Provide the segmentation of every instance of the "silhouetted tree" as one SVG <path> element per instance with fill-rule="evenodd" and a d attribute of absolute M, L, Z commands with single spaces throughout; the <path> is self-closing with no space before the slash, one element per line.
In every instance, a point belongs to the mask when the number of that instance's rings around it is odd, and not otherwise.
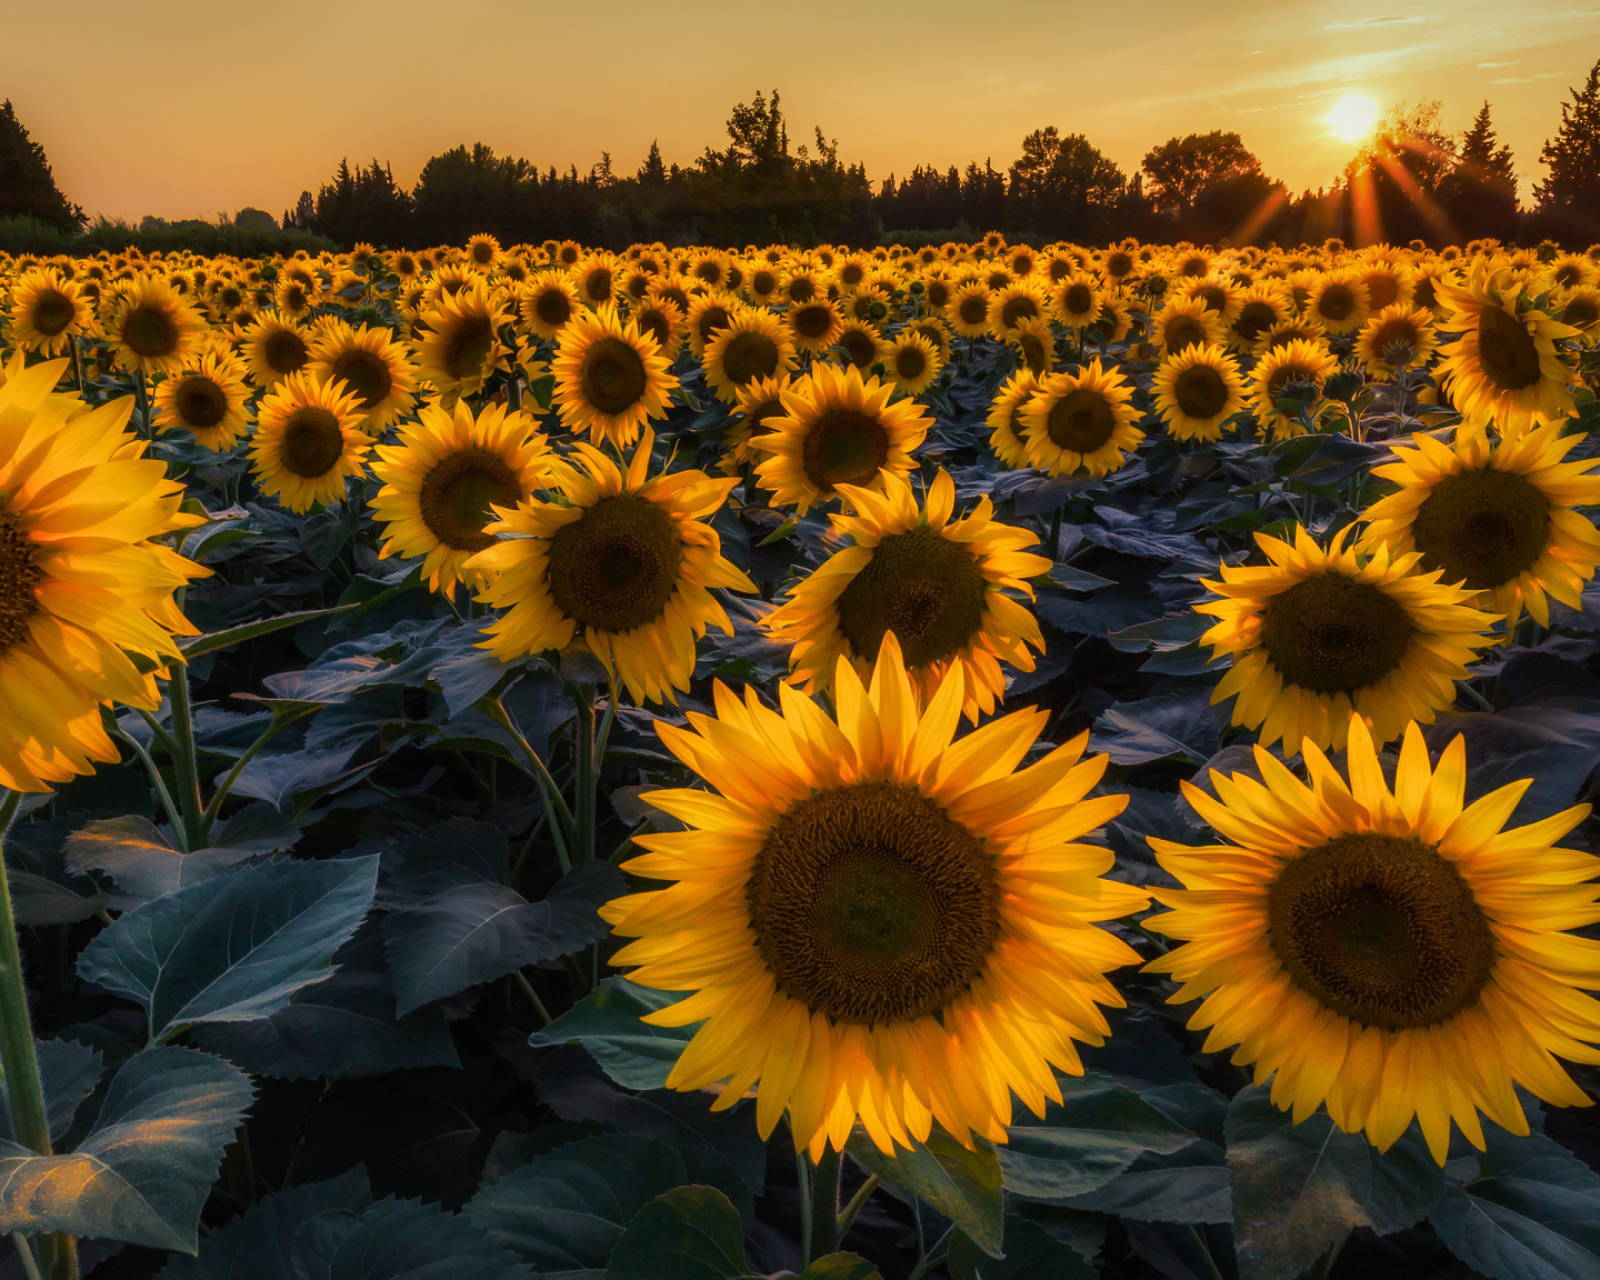
<path fill-rule="evenodd" d="M 1562 104 L 1562 119 L 1555 135 L 1544 144 L 1540 157 L 1548 168 L 1548 178 L 1536 187 L 1540 231 L 1574 243 L 1600 239 L 1600 60 L 1589 72 L 1583 88 L 1571 90 L 1572 100 Z"/>
<path fill-rule="evenodd" d="M 398 246 L 407 242 L 411 235 L 412 197 L 396 184 L 389 165 L 380 166 L 374 158 L 369 168 L 352 170 L 343 159 L 333 180 L 318 191 L 310 228 L 348 248 L 358 241 L 368 241 L 379 245 Z"/>
<path fill-rule="evenodd" d="M 1169 211 L 1179 218 L 1186 216 L 1202 192 L 1212 184 L 1243 177 L 1263 177 L 1259 160 L 1245 147 L 1238 133 L 1214 131 L 1205 135 L 1191 134 L 1181 138 L 1174 137 L 1146 154 L 1141 165 L 1151 184 L 1148 194 L 1158 208 Z"/>
<path fill-rule="evenodd" d="M 1031 133 L 1023 139 L 1022 156 L 1010 169 L 1008 224 L 1018 228 L 1032 228 L 1044 236 L 1093 243 L 1112 233 L 1111 214 L 1128 181 L 1120 168 L 1079 134 L 1061 136 L 1054 125 Z"/>
<path fill-rule="evenodd" d="M 1350 203 L 1350 234 L 1356 244 L 1384 241 L 1400 244 L 1418 238 L 1437 245 L 1456 237 L 1440 205 L 1441 188 L 1456 166 L 1454 138 L 1440 125 L 1441 102 L 1396 103 L 1369 141 L 1347 165 L 1343 183 Z"/>
<path fill-rule="evenodd" d="M 30 217 L 64 232 L 77 232 L 88 221 L 82 209 L 68 200 L 57 186 L 43 147 L 33 139 L 15 114 L 11 102 L 7 99 L 0 107 L 0 217 Z"/>
<path fill-rule="evenodd" d="M 1492 123 L 1490 105 L 1485 101 L 1457 151 L 1453 170 L 1442 182 L 1440 202 L 1458 235 L 1464 239 L 1487 237 L 1510 240 L 1518 230 L 1517 184 L 1512 153 L 1507 146 L 1499 145 Z"/>
<path fill-rule="evenodd" d="M 636 175 L 636 181 L 642 186 L 662 186 L 668 180 L 657 140 L 652 140 L 649 152 L 643 164 Z"/>

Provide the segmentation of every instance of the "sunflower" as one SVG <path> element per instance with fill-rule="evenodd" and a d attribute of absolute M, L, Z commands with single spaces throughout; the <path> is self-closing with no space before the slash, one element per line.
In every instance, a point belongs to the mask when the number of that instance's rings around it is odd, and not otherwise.
<path fill-rule="evenodd" d="M 1257 532 L 1254 538 L 1271 563 L 1261 567 L 1221 565 L 1221 581 L 1203 580 L 1206 587 L 1225 598 L 1196 605 L 1195 610 L 1221 619 L 1199 638 L 1216 656 L 1231 655 L 1234 663 L 1212 694 L 1213 705 L 1238 693 L 1231 723 L 1259 731 L 1264 746 L 1282 740 L 1291 747 L 1307 737 L 1319 746 L 1343 749 L 1348 717 L 1354 708 L 1384 743 L 1398 737 L 1410 719 L 1432 724 L 1437 711 L 1455 703 L 1455 680 L 1464 679 L 1477 651 L 1489 645 L 1493 617 L 1468 605 L 1476 592 L 1441 582 L 1443 570 L 1423 571 L 1420 552 L 1400 553 L 1378 542 L 1363 556 L 1348 546 L 1350 526 L 1339 532 L 1325 551 L 1298 525 L 1293 544 Z"/>
<path fill-rule="evenodd" d="M 811 355 L 819 355 L 835 345 L 842 330 L 842 321 L 839 311 L 832 302 L 820 299 L 789 307 L 787 321 L 798 350 Z"/>
<path fill-rule="evenodd" d="M 913 467 L 912 451 L 921 445 L 933 423 L 923 406 L 909 398 L 889 403 L 895 387 L 874 377 L 864 379 L 857 367 L 820 364 L 781 395 L 785 414 L 766 420 L 771 433 L 752 438 L 751 447 L 767 456 L 756 469 L 760 485 L 772 493 L 774 504 L 795 506 L 803 517 L 812 506 L 835 498 L 839 483 L 868 487 L 878 484 L 884 474 L 905 474 Z"/>
<path fill-rule="evenodd" d="M 1082 335 L 1085 340 L 1099 343 L 1103 350 L 1126 338 L 1132 329 L 1132 314 L 1126 301 L 1115 293 L 1103 292 L 1100 311 L 1096 320 L 1084 329 Z"/>
<path fill-rule="evenodd" d="M 616 259 L 604 251 L 592 254 L 572 269 L 571 277 L 583 301 L 592 308 L 615 304 L 620 285 L 620 274 Z"/>
<path fill-rule="evenodd" d="M 1224 422 L 1245 408 L 1244 387 L 1237 361 L 1218 346 L 1192 346 L 1162 360 L 1152 382 L 1157 412 L 1165 421 L 1170 434 L 1181 441 L 1220 441 Z"/>
<path fill-rule="evenodd" d="M 1574 374 L 1556 349 L 1556 342 L 1577 336 L 1578 330 L 1553 318 L 1537 304 L 1543 298 L 1530 295 L 1524 282 L 1486 266 L 1475 268 L 1464 285 L 1438 284 L 1437 295 L 1446 312 L 1440 327 L 1462 335 L 1440 350 L 1445 358 L 1436 371 L 1436 381 L 1449 383 L 1452 402 L 1468 423 L 1493 426 L 1500 435 L 1510 438 L 1538 424 L 1563 419 L 1574 412 L 1572 389 Z"/>
<path fill-rule="evenodd" d="M 1131 403 L 1134 388 L 1116 369 L 1104 369 L 1098 356 L 1077 373 L 1054 373 L 1040 379 L 1039 386 L 1020 413 L 1029 465 L 1047 470 L 1051 476 L 1084 472 L 1093 477 L 1116 471 L 1146 435 L 1133 424 L 1138 414 Z"/>
<path fill-rule="evenodd" d="M 180 295 L 168 280 L 145 273 L 120 283 L 109 299 L 103 330 L 117 365 L 126 372 L 143 374 L 178 373 L 197 356 L 206 328 L 206 322 L 190 300 Z"/>
<path fill-rule="evenodd" d="M 1505 616 L 1513 628 L 1524 607 L 1542 626 L 1549 626 L 1548 595 L 1577 610 L 1583 589 L 1600 563 L 1600 536 L 1591 520 L 1575 508 L 1600 504 L 1600 477 L 1589 474 L 1600 462 L 1590 459 L 1566 463 L 1565 456 L 1585 438 L 1580 433 L 1562 437 L 1559 422 L 1534 428 L 1514 441 L 1490 441 L 1482 431 L 1462 428 L 1450 447 L 1421 432 L 1411 437 L 1412 448 L 1394 448 L 1395 462 L 1374 469 L 1374 474 L 1402 486 L 1398 492 L 1380 499 L 1363 514 L 1368 523 L 1364 542 L 1386 541 L 1395 555 L 1421 550 L 1423 569 L 1443 569 L 1443 579 L 1481 594 L 1475 604 Z"/>
<path fill-rule="evenodd" d="M 844 357 L 847 362 L 865 375 L 884 358 L 886 345 L 879 330 L 869 322 L 847 319 L 842 325 L 834 346 Z"/>
<path fill-rule="evenodd" d="M 122 397 L 90 410 L 78 396 L 53 393 L 69 365 L 60 359 L 8 370 L 0 395 L 0 605 L 0 783 L 15 791 L 41 792 L 120 757 L 102 722 L 102 705 L 115 701 L 153 712 L 161 702 L 154 677 L 139 670 L 184 661 L 172 636 L 197 634 L 173 601 L 173 591 L 210 572 L 151 539 L 203 523 L 205 517 L 180 514 L 183 485 L 167 479 L 165 463 L 142 457 L 146 445 L 127 430 L 134 398 Z"/>
<path fill-rule="evenodd" d="M 424 311 L 418 320 L 423 334 L 413 346 L 422 377 L 433 384 L 446 407 L 452 406 L 459 396 L 476 394 L 495 371 L 505 368 L 510 349 L 500 341 L 500 330 L 513 322 L 502 293 L 477 276 L 453 293 L 442 293 L 430 309 Z"/>
<path fill-rule="evenodd" d="M 66 278 L 54 268 L 36 268 L 21 272 L 12 285 L 10 315 L 12 343 L 20 349 L 53 356 L 69 350 L 74 337 L 93 328 L 93 315 L 88 299 L 75 281 Z"/>
<path fill-rule="evenodd" d="M 630 311 L 630 318 L 639 331 L 654 338 L 658 345 L 660 356 L 670 368 L 683 348 L 688 333 L 683 311 L 668 298 L 651 296 Z"/>
<path fill-rule="evenodd" d="M 987 336 L 990 289 L 980 281 L 970 281 L 959 286 L 953 291 L 945 310 L 945 315 L 954 331 L 960 336 L 972 339 Z"/>
<path fill-rule="evenodd" d="M 1400 261 L 1375 260 L 1355 269 L 1357 279 L 1366 288 L 1369 313 L 1377 313 L 1395 305 L 1410 305 L 1413 296 L 1414 287 L 1409 269 Z"/>
<path fill-rule="evenodd" d="M 469 238 L 466 251 L 466 261 L 474 269 L 487 273 L 492 272 L 501 260 L 501 246 L 494 236 L 487 234 L 476 234 Z"/>
<path fill-rule="evenodd" d="M 736 305 L 728 323 L 716 331 L 701 353 L 706 380 L 716 397 L 725 403 L 736 403 L 743 387 L 755 380 L 789 374 L 797 366 L 794 344 L 789 331 L 779 318 L 766 310 Z"/>
<path fill-rule="evenodd" d="M 1202 278 L 1184 281 L 1179 291 L 1179 296 L 1186 299 L 1200 299 L 1207 309 L 1215 314 L 1225 329 L 1231 326 L 1242 310 L 1243 302 L 1242 291 L 1224 277 L 1209 275 Z"/>
<path fill-rule="evenodd" d="M 553 339 L 559 336 L 567 324 L 580 314 L 584 306 L 576 286 L 564 271 L 544 271 L 519 287 L 517 298 L 520 321 L 524 328 L 543 339 Z"/>
<path fill-rule="evenodd" d="M 1593 345 L 1600 332 L 1600 289 L 1593 286 L 1578 286 L 1561 290 L 1559 295 L 1560 311 L 1557 317 L 1561 322 L 1579 331 L 1579 340 L 1586 345 Z"/>
<path fill-rule="evenodd" d="M 736 474 L 742 466 L 757 463 L 759 456 L 749 443 L 757 431 L 770 430 L 769 419 L 785 416 L 781 395 L 795 384 L 793 378 L 786 373 L 775 377 L 754 379 L 740 388 L 736 418 L 730 422 L 723 437 L 724 453 L 720 468 L 726 474 Z"/>
<path fill-rule="evenodd" d="M 1328 333 L 1338 336 L 1356 332 L 1367 322 L 1371 308 L 1367 288 L 1354 270 L 1337 269 L 1320 274 L 1311 289 L 1306 305 L 1306 316 L 1322 324 Z"/>
<path fill-rule="evenodd" d="M 416 379 L 408 348 L 394 338 L 391 330 L 379 327 L 365 327 L 358 331 L 343 323 L 326 333 L 313 345 L 310 371 L 318 380 L 342 384 L 358 399 L 365 414 L 360 428 L 372 436 L 381 435 L 388 425 L 411 410 L 416 401 Z"/>
<path fill-rule="evenodd" d="M 817 272 L 809 266 L 797 264 L 781 274 L 779 290 L 780 299 L 793 307 L 800 306 L 820 300 L 823 292 Z"/>
<path fill-rule="evenodd" d="M 941 468 L 930 487 L 921 512 L 906 479 L 886 475 L 881 493 L 846 485 L 841 488 L 855 515 L 833 517 L 833 533 L 853 540 L 791 590 L 788 601 L 766 617 L 763 627 L 778 641 L 791 644 L 790 678 L 811 693 L 827 688 L 841 655 L 868 679 L 885 635 L 892 632 L 900 643 L 908 675 L 925 703 L 932 698 L 950 667 L 963 669 L 964 713 L 976 724 L 980 712 L 992 713 L 1006 686 L 999 659 L 1027 672 L 1035 667 L 1029 644 L 1042 652 L 1045 644 L 1032 613 L 1003 593 L 1007 588 L 1034 596 L 1028 580 L 1050 571 L 1050 560 L 1024 550 L 1040 541 L 1033 532 L 993 521 L 993 505 L 984 497 L 969 517 L 952 521 L 955 493 L 951 478 Z"/>
<path fill-rule="evenodd" d="M 1355 354 L 1362 362 L 1371 378 L 1377 381 L 1388 381 L 1408 368 L 1425 368 L 1437 346 L 1433 312 L 1405 303 L 1397 303 L 1384 308 L 1371 317 L 1361 331 L 1355 345 Z"/>
<path fill-rule="evenodd" d="M 1252 351 L 1258 341 L 1275 327 L 1291 318 L 1292 306 L 1287 295 L 1277 282 L 1261 282 L 1246 288 L 1239 296 L 1239 309 L 1227 329 L 1228 344 L 1232 350 L 1243 352 Z"/>
<path fill-rule="evenodd" d="M 1223 327 L 1218 315 L 1207 308 L 1202 298 L 1172 298 L 1151 320 L 1150 342 L 1169 357 L 1191 346 L 1221 345 L 1225 340 Z"/>
<path fill-rule="evenodd" d="M 340 385 L 323 382 L 304 372 L 282 380 L 262 399 L 257 411 L 257 424 L 250 455 L 260 490 L 294 513 L 305 513 L 315 506 L 333 503 L 345 497 L 347 478 L 362 475 L 364 458 L 372 442 L 359 428 L 364 416 L 360 401 Z"/>
<path fill-rule="evenodd" d="M 638 837 L 649 852 L 622 865 L 631 874 L 676 884 L 612 901 L 600 913 L 630 943 L 613 958 L 644 986 L 697 993 L 647 1018 L 655 1026 L 703 1022 L 669 1075 L 668 1086 L 686 1091 L 726 1081 L 716 1109 L 732 1106 L 758 1081 L 758 1132 L 769 1136 L 785 1113 L 797 1149 L 842 1149 L 858 1118 L 881 1151 L 928 1138 L 933 1121 L 970 1146 L 973 1133 L 1004 1142 L 1014 1093 L 1036 1114 L 1060 1094 L 1053 1069 L 1082 1073 L 1074 1039 L 1100 1045 L 1109 1029 L 1097 1006 L 1124 1004 L 1104 972 L 1133 960 L 1134 952 L 1097 923 L 1139 911 L 1145 892 L 1105 878 L 1110 852 L 1075 841 L 1122 811 L 1124 796 L 1084 798 L 1105 772 L 1106 756 L 1082 759 L 1087 733 L 1014 774 L 1048 718 L 1036 707 L 1010 714 L 952 743 L 965 687 L 953 668 L 926 709 L 920 708 L 893 635 L 884 638 L 869 685 L 841 658 L 833 684 L 836 719 L 784 684 L 777 713 L 750 686 L 742 703 L 718 681 L 715 717 L 693 714 L 688 729 L 657 725 L 667 748 L 717 789 L 647 792 L 647 802 L 694 825 L 691 830 Z"/>
<path fill-rule="evenodd" d="M 239 339 L 240 354 L 245 360 L 250 377 L 257 387 L 270 387 L 282 379 L 302 371 L 310 360 L 311 345 L 302 330 L 274 309 L 259 313 L 241 333 Z"/>
<path fill-rule="evenodd" d="M 1300 1123 L 1324 1103 L 1335 1124 L 1386 1151 L 1416 1118 L 1435 1161 L 1446 1162 L 1452 1120 L 1478 1149 L 1485 1147 L 1478 1111 L 1514 1135 L 1530 1132 L 1515 1086 L 1557 1106 L 1591 1104 L 1555 1058 L 1593 1063 L 1600 1034 L 1600 1005 L 1582 991 L 1600 986 L 1599 944 L 1563 931 L 1598 919 L 1595 857 L 1552 846 L 1588 816 L 1590 806 L 1578 805 L 1530 826 L 1501 830 L 1529 781 L 1515 782 L 1465 806 L 1466 752 L 1459 734 L 1432 768 L 1421 729 L 1407 725 L 1391 790 L 1366 725 L 1354 714 L 1347 725 L 1348 769 L 1343 777 L 1311 740 L 1303 744 L 1310 786 L 1259 745 L 1254 754 L 1262 779 L 1211 772 L 1217 799 L 1188 782 L 1181 783 L 1188 802 L 1228 843 L 1197 849 L 1151 837 L 1158 862 L 1185 887 L 1151 892 L 1169 910 L 1146 923 L 1185 943 L 1147 965 L 1182 982 L 1172 1001 L 1205 1000 L 1188 1025 L 1209 1030 L 1206 1053 L 1238 1045 L 1233 1062 L 1254 1065 L 1257 1084 L 1272 1080 L 1272 1101 Z"/>
<path fill-rule="evenodd" d="M 917 332 L 907 329 L 885 345 L 882 357 L 889 379 L 905 395 L 914 397 L 921 394 L 938 378 L 943 366 L 936 349 L 928 339 Z"/>
<path fill-rule="evenodd" d="M 952 345 L 949 327 L 939 315 L 928 315 L 907 322 L 903 331 L 919 334 L 928 340 L 933 347 L 942 364 L 948 364 L 951 358 Z"/>
<path fill-rule="evenodd" d="M 193 367 L 180 374 L 163 379 L 155 389 L 152 408 L 154 424 L 162 433 L 179 428 L 188 430 L 199 445 L 218 453 L 229 451 L 249 427 L 247 404 L 250 393 L 242 363 L 223 346 L 204 354 Z"/>
<path fill-rule="evenodd" d="M 1005 468 L 1021 468 L 1029 465 L 1027 445 L 1020 430 L 1020 414 L 1040 386 L 1039 376 L 1023 366 L 997 390 L 985 419 L 990 431 L 990 448 Z"/>
<path fill-rule="evenodd" d="M 991 294 L 989 301 L 986 322 L 989 335 L 1000 341 L 1008 341 L 1014 337 L 1020 323 L 1030 320 L 1048 319 L 1051 309 L 1051 303 L 1043 285 L 1031 280 L 1021 280 Z"/>
<path fill-rule="evenodd" d="M 552 367 L 556 379 L 554 398 L 562 423 L 573 433 L 587 432 L 595 442 L 611 441 L 619 447 L 633 444 L 647 420 L 666 415 L 672 390 L 678 385 L 653 337 L 640 331 L 634 321 L 623 322 L 613 307 L 604 304 L 598 311 L 580 316 L 563 331 Z"/>
<path fill-rule="evenodd" d="M 1257 338 L 1252 350 L 1257 357 L 1286 346 L 1295 341 L 1309 342 L 1325 350 L 1329 350 L 1326 330 L 1318 323 L 1312 320 L 1290 318 L 1275 324 Z"/>
<path fill-rule="evenodd" d="M 489 627 L 484 645 L 503 661 L 550 649 L 565 649 L 578 638 L 625 685 L 634 701 L 676 701 L 675 689 L 688 690 L 695 665 L 697 641 L 712 623 L 731 636 L 734 628 L 709 588 L 756 591 L 744 573 L 721 555 L 719 536 L 706 520 L 720 508 L 737 479 L 714 479 L 694 469 L 646 478 L 655 433 L 646 427 L 625 474 L 605 455 L 584 441 L 574 446 L 576 458 L 550 463 L 550 479 L 562 502 L 527 498 L 484 532 L 515 535 L 468 559 L 465 570 L 490 577 L 477 593 L 488 605 L 508 607 L 505 615 Z"/>
<path fill-rule="evenodd" d="M 686 315 L 688 343 L 695 358 L 702 359 L 707 346 L 719 332 L 730 324 L 741 305 L 733 295 L 720 289 L 709 288 L 692 296 Z"/>
<path fill-rule="evenodd" d="M 1054 318 L 1066 327 L 1081 332 L 1097 322 L 1100 316 L 1105 293 L 1099 281 L 1086 273 L 1078 272 L 1056 283 L 1051 289 L 1050 300 Z"/>
<path fill-rule="evenodd" d="M 384 527 L 385 539 L 380 555 L 425 556 L 423 567 L 430 590 L 451 595 L 460 580 L 471 587 L 479 582 L 478 574 L 462 570 L 467 558 L 494 545 L 495 539 L 483 530 L 495 518 L 490 506 L 510 509 L 532 494 L 547 473 L 550 457 L 546 440 L 526 413 L 491 404 L 476 414 L 459 400 L 451 410 L 432 403 L 422 409 L 417 422 L 402 426 L 397 445 L 378 445 L 372 471 L 383 487 L 371 501 L 372 514 Z"/>
<path fill-rule="evenodd" d="M 1250 390 L 1253 412 L 1264 430 L 1270 429 L 1276 439 L 1282 440 L 1306 433 L 1306 427 L 1299 419 L 1279 407 L 1279 401 L 1286 398 L 1305 404 L 1308 409 L 1320 399 L 1326 379 L 1338 370 L 1338 362 L 1324 345 L 1297 339 L 1284 346 L 1268 350 L 1258 360 L 1252 373 Z"/>
<path fill-rule="evenodd" d="M 316 306 L 321 295 L 315 277 L 309 272 L 282 275 L 276 283 L 273 294 L 274 304 L 279 313 L 294 319 L 304 319 Z"/>

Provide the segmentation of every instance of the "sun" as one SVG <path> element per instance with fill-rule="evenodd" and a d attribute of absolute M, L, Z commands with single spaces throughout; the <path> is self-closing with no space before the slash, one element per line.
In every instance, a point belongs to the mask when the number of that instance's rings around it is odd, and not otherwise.
<path fill-rule="evenodd" d="M 1324 119 L 1331 133 L 1340 140 L 1348 142 L 1360 141 L 1369 135 L 1377 123 L 1379 116 L 1377 104 L 1370 96 L 1359 92 L 1351 92 L 1343 95 L 1330 108 Z"/>

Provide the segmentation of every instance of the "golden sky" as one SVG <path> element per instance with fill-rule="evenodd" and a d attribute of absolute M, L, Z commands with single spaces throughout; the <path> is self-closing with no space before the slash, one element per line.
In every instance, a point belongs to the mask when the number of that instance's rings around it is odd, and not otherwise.
<path fill-rule="evenodd" d="M 1559 122 L 1560 104 L 1600 55 L 1600 3 L 1517 0 L 1410 0 L 1406 6 L 1345 0 L 1146 0 L 1136 4 L 1014 0 L 998 5 L 932 0 L 915 7 L 864 0 L 815 0 L 803 6 L 625 0 L 556 4 L 535 0 L 279 0 L 268 7 L 229 0 L 76 0 L 69 5 L 19 3 L 0 18 L 0 90 L 49 154 L 61 189 L 92 214 L 207 218 L 251 204 L 276 214 L 325 180 L 342 158 L 388 160 L 407 186 L 430 154 L 476 139 L 540 164 L 586 169 L 607 149 L 617 172 L 632 172 L 657 137 L 666 160 L 687 165 L 708 145 L 724 145 L 727 108 L 777 84 L 794 144 L 818 126 L 875 180 L 921 163 L 1013 162 L 1025 132 L 1048 124 L 1085 135 L 1131 173 L 1149 148 L 1175 134 L 1233 129 L 1292 190 L 1329 183 L 1352 151 L 1322 120 L 1339 96 L 1359 90 L 1385 108 L 1398 100 L 1442 99 L 1446 128 L 1462 131 L 1486 97 L 1523 177 L 1522 196 L 1542 173 L 1537 151 Z"/>

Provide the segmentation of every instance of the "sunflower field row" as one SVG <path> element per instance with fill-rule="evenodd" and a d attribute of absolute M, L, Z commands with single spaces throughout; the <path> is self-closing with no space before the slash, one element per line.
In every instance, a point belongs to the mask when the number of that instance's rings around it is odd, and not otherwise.
<path fill-rule="evenodd" d="M 0 1057 L 0 1228 L 27 1278 L 587 1277 L 634 1280 L 1370 1276 L 1600 1277 L 1600 1135 L 1584 1111 L 1600 1094 L 1600 888 L 1589 802 L 1600 789 L 1600 256 L 1543 249 L 1012 245 L 995 235 L 917 250 L 497 244 L 246 260 L 132 254 L 0 259 Z"/>

